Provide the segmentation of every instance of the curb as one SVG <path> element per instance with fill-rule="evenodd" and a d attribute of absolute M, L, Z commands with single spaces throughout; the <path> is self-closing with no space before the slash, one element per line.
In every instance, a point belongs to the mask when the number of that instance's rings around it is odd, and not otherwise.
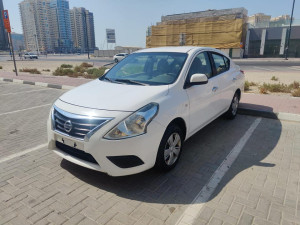
<path fill-rule="evenodd" d="M 266 111 L 257 110 L 244 108 L 238 108 L 238 114 L 244 115 L 248 115 L 253 116 L 266 118 L 280 120 L 296 122 L 300 122 L 300 115 L 296 114 L 280 112 L 279 113 Z M 0 81 L 16 83 L 21 84 L 35 85 L 36 86 L 52 88 L 56 89 L 69 90 L 70 90 L 76 87 L 73 86 L 63 85 L 52 84 L 40 82 L 27 81 L 15 79 L 1 78 L 0 77 Z"/>
<path fill-rule="evenodd" d="M 53 84 L 40 82 L 28 81 L 16 79 L 2 78 L 0 78 L 0 81 L 16 83 L 21 84 L 36 85 L 34 86 L 46 87 L 50 88 L 66 90 L 70 90 L 74 88 L 74 86 L 62 85 Z"/>
<path fill-rule="evenodd" d="M 266 118 L 280 120 L 295 122 L 300 122 L 300 115 L 298 114 L 287 113 L 281 112 L 272 112 L 257 110 L 250 109 L 244 108 L 238 108 L 238 114 L 244 115 L 248 115 L 253 116 Z"/>

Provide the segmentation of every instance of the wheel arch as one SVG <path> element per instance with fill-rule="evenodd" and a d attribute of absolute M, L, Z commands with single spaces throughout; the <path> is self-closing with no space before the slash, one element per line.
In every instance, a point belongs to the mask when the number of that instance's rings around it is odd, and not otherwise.
<path fill-rule="evenodd" d="M 184 139 L 186 139 L 187 129 L 186 123 L 183 118 L 179 117 L 178 117 L 174 119 L 169 123 L 168 127 L 171 125 L 175 124 L 178 125 L 181 129 L 183 133 L 184 137 Z"/>
<path fill-rule="evenodd" d="M 238 88 L 235 93 L 237 93 L 240 101 L 241 97 L 241 90 Z"/>

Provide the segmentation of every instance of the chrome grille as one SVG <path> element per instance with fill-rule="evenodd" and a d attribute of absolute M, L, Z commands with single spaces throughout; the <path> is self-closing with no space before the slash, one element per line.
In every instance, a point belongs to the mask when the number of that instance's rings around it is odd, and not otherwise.
<path fill-rule="evenodd" d="M 73 114 L 64 111 L 59 109 L 56 107 L 54 107 L 52 118 L 53 127 L 55 130 L 68 136 L 75 137 L 75 138 L 83 140 L 90 137 L 92 134 L 94 132 L 104 125 L 104 124 L 110 120 L 112 119 L 110 118 L 103 118 L 91 117 Z"/>

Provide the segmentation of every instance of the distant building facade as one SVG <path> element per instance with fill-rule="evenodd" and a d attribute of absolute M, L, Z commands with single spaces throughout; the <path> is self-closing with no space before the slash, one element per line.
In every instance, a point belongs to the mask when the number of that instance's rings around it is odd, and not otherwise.
<path fill-rule="evenodd" d="M 15 51 L 23 51 L 25 48 L 24 40 L 24 36 L 23 34 L 13 33 L 11 35 L 14 48 Z"/>
<path fill-rule="evenodd" d="M 270 22 L 271 18 L 271 16 L 269 15 L 267 15 L 263 13 L 258 13 L 248 17 L 248 23 L 250 27 L 255 28 L 265 27 L 269 27 Z"/>
<path fill-rule="evenodd" d="M 270 23 L 270 27 L 279 27 L 289 25 L 291 17 L 289 16 L 291 15 L 283 15 L 273 18 L 271 18 Z"/>
<path fill-rule="evenodd" d="M 74 8 L 70 10 L 70 16 L 71 24 L 72 36 L 74 51 L 79 52 L 87 52 L 88 50 L 92 52 L 96 49 L 95 44 L 94 18 L 92 12 L 90 12 L 84 8 L 81 7 L 79 8 L 74 7 Z"/>
<path fill-rule="evenodd" d="M 72 51 L 72 38 L 70 25 L 69 10 L 69 2 L 66 0 L 23 0 L 19 5 L 24 37 L 26 51 L 67 53 Z"/>
<path fill-rule="evenodd" d="M 7 33 L 4 27 L 4 25 L 2 15 L 2 10 L 4 10 L 3 3 L 3 2 L 4 1 L 0 0 L 0 10 L 1 14 L 0 23 L 0 50 L 7 50 L 9 49 L 8 45 L 9 46 Z"/>

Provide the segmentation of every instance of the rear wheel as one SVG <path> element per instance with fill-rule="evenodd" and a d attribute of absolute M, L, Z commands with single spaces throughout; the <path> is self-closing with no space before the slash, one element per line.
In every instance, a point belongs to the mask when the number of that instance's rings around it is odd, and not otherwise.
<path fill-rule="evenodd" d="M 117 58 L 114 60 L 116 64 L 117 62 L 118 64 L 118 59 Z"/>
<path fill-rule="evenodd" d="M 230 107 L 226 113 L 225 112 L 225 117 L 228 119 L 234 119 L 236 116 L 238 108 L 239 102 L 239 94 L 236 92 L 232 100 Z"/>
<path fill-rule="evenodd" d="M 155 167 L 156 168 L 163 171 L 167 171 L 173 169 L 176 165 L 180 157 L 183 141 L 184 140 L 183 133 L 179 126 L 175 124 L 168 126 L 162 139 L 158 150 Z"/>

